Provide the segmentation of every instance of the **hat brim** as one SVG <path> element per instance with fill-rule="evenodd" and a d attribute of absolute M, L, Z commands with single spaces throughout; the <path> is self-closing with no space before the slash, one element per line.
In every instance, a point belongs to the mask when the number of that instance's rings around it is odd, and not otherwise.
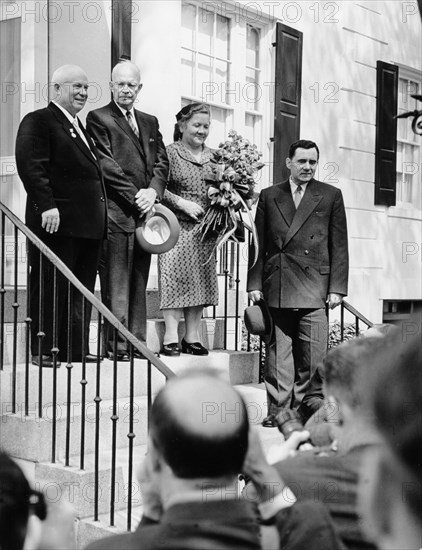
<path fill-rule="evenodd" d="M 262 336 L 270 336 L 272 329 L 272 319 L 267 304 L 264 300 L 261 300 L 254 305 L 246 308 L 244 314 L 244 319 L 246 327 L 251 334 Z"/>
<path fill-rule="evenodd" d="M 153 254 L 158 254 L 167 252 L 174 247 L 178 240 L 180 232 L 180 227 L 177 219 L 174 213 L 162 204 L 156 204 L 152 215 L 143 217 L 138 220 L 135 232 L 137 240 L 141 248 L 146 252 Z"/>

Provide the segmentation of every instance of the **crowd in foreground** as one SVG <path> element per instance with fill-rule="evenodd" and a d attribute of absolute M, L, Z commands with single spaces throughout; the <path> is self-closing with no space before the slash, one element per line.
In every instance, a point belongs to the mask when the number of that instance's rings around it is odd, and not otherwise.
<path fill-rule="evenodd" d="M 274 451 L 278 461 L 270 465 L 263 451 L 258 433 L 249 423 L 245 404 L 236 390 L 211 371 L 197 369 L 171 380 L 158 394 L 152 406 L 148 450 L 138 477 L 142 488 L 143 516 L 135 531 L 99 540 L 89 545 L 89 549 L 245 549 L 276 548 L 293 550 L 390 549 L 419 549 L 422 543 L 421 457 L 422 453 L 422 393 L 421 374 L 422 352 L 419 336 L 410 341 L 399 331 L 388 336 L 360 338 L 345 343 L 329 351 L 323 364 L 325 397 L 319 418 L 314 415 L 310 423 L 328 422 L 333 443 L 323 448 L 309 445 L 314 429 L 295 432 Z M 0 457 L 0 548 L 5 550 L 74 548 L 66 535 L 65 517 L 72 519 L 67 510 L 62 518 L 45 504 L 43 496 L 32 489 L 17 464 L 3 453 Z M 239 474 L 248 481 L 239 495 Z M 308 450 L 297 450 L 306 440 Z"/>

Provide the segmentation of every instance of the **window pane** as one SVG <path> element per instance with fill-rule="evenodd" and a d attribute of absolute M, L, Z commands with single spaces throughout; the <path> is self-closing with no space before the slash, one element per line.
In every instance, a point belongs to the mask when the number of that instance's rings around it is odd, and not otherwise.
<path fill-rule="evenodd" d="M 228 130 L 228 126 L 231 118 L 229 113 L 224 109 L 213 107 L 212 108 L 211 127 L 209 137 L 207 141 L 207 145 L 213 148 L 217 148 L 219 144 L 227 139 Z"/>
<path fill-rule="evenodd" d="M 198 27 L 197 46 L 197 50 L 201 52 L 211 54 L 212 52 L 213 24 L 214 26 L 214 16 L 213 14 L 202 9 L 199 9 L 198 16 Z"/>
<path fill-rule="evenodd" d="M 207 84 L 213 82 L 212 71 L 212 59 L 206 56 L 199 54 L 197 56 L 197 79 L 196 77 L 197 96 L 203 88 L 203 84 Z"/>
<path fill-rule="evenodd" d="M 215 42 L 215 50 L 214 55 L 221 58 L 226 59 L 230 59 L 229 48 L 229 19 L 228 19 L 219 15 L 217 17 L 216 39 Z"/>
<path fill-rule="evenodd" d="M 188 4 L 183 4 L 182 9 L 182 46 L 192 49 L 194 49 L 195 18 L 196 9 L 195 6 Z"/>
<path fill-rule="evenodd" d="M 247 28 L 247 59 L 246 64 L 250 67 L 259 67 L 259 31 L 248 25 Z"/>
<path fill-rule="evenodd" d="M 229 81 L 229 63 L 217 60 L 215 62 L 215 69 L 214 80 L 218 87 L 219 93 L 220 98 L 221 96 L 221 101 L 227 102 L 223 97 L 223 92 L 226 88 L 230 88 Z"/>
<path fill-rule="evenodd" d="M 182 50 L 181 69 L 181 74 L 182 94 L 187 95 L 194 95 L 194 54 L 185 50 Z"/>

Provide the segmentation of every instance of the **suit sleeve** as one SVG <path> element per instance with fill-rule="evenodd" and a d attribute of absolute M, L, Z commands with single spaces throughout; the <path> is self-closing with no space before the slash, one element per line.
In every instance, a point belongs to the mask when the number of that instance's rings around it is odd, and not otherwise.
<path fill-rule="evenodd" d="M 159 128 L 158 120 L 154 116 L 156 131 L 156 144 L 157 148 L 156 157 L 154 160 L 154 164 L 152 177 L 148 186 L 155 190 L 159 199 L 162 200 L 164 192 L 166 188 L 169 171 L 169 163 L 166 151 Z"/>
<path fill-rule="evenodd" d="M 50 169 L 50 134 L 48 124 L 44 117 L 37 113 L 31 113 L 24 118 L 21 123 L 18 132 L 16 142 L 16 161 L 18 174 L 24 185 L 28 198 L 35 210 L 41 213 L 56 207 L 54 199 L 49 175 Z"/>
<path fill-rule="evenodd" d="M 263 286 L 262 281 L 263 270 L 265 258 L 265 195 L 262 191 L 259 198 L 255 219 L 255 222 L 258 239 L 258 257 L 255 265 L 252 268 L 252 264 L 255 256 L 255 247 L 254 243 L 251 244 L 249 252 L 249 266 L 247 282 L 247 291 L 258 290 L 262 291 Z"/>
<path fill-rule="evenodd" d="M 296 502 L 293 506 L 284 509 L 279 512 L 276 517 L 276 524 L 279 536 L 279 548 L 286 550 L 323 550 L 327 549 L 346 550 L 346 548 L 335 528 L 333 521 L 328 511 L 324 505 L 320 503 L 308 501 Z"/>
<path fill-rule="evenodd" d="M 348 246 L 347 223 L 342 194 L 340 189 L 338 189 L 333 205 L 330 220 L 329 237 L 330 271 L 330 280 L 328 289 L 328 293 L 335 293 L 346 296 L 348 291 L 348 277 L 349 267 Z"/>
<path fill-rule="evenodd" d="M 129 180 L 120 166 L 114 159 L 110 139 L 109 130 L 99 117 L 95 112 L 90 112 L 87 117 L 87 130 L 95 142 L 100 158 L 100 162 L 104 178 L 107 193 L 111 196 L 119 196 L 120 201 L 123 201 L 128 209 L 135 208 L 135 196 L 138 191 L 137 187 Z"/>

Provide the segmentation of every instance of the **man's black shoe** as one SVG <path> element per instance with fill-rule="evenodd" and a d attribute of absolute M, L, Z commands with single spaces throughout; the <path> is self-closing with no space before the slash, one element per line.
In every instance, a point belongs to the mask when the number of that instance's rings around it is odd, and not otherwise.
<path fill-rule="evenodd" d="M 54 364 L 53 357 L 48 355 L 42 355 L 42 366 L 48 368 L 54 368 Z M 32 356 L 32 363 L 33 365 L 40 366 L 41 362 L 40 357 L 39 355 L 36 355 Z M 58 359 L 56 362 L 56 368 L 60 367 L 61 363 Z"/>
<path fill-rule="evenodd" d="M 276 418 L 275 420 L 275 415 L 271 414 L 269 415 L 263 419 L 262 424 L 263 427 L 267 427 L 272 428 L 277 427 Z"/>
<path fill-rule="evenodd" d="M 119 362 L 128 362 L 129 360 L 129 356 L 127 352 L 122 351 L 118 351 L 116 355 L 116 360 Z M 107 358 L 113 361 L 114 359 L 114 353 L 112 352 L 107 352 Z"/>
<path fill-rule="evenodd" d="M 99 357 L 96 355 L 91 354 L 87 354 L 85 357 L 85 362 L 88 363 L 97 363 L 98 359 L 99 359 L 100 363 L 103 359 L 101 356 Z"/>
<path fill-rule="evenodd" d="M 133 355 L 135 359 L 149 360 L 139 351 L 134 349 L 133 351 Z M 154 352 L 154 354 L 156 357 L 160 357 L 160 354 L 156 352 Z"/>

